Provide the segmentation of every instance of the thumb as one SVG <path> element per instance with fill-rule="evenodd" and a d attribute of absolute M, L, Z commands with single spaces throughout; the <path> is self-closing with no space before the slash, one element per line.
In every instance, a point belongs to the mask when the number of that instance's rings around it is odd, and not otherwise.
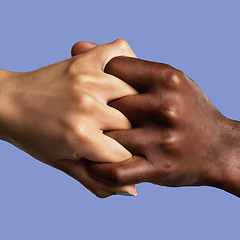
<path fill-rule="evenodd" d="M 81 41 L 76 43 L 75 43 L 72 48 L 71 51 L 71 55 L 74 56 L 84 53 L 96 47 L 97 46 L 99 45 L 96 44 L 91 42 L 85 41 Z"/>

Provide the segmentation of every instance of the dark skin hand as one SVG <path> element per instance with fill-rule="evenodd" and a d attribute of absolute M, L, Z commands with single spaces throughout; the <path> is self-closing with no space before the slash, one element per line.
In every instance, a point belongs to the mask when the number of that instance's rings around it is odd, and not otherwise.
<path fill-rule="evenodd" d="M 160 185 L 173 187 L 188 186 L 213 186 L 227 191 L 240 197 L 240 163 L 239 158 L 240 140 L 240 128 L 238 122 L 228 119 L 220 113 L 193 80 L 189 78 L 182 72 L 168 65 L 124 57 L 118 57 L 111 60 L 105 68 L 105 72 L 113 75 L 123 80 L 138 91 L 139 95 L 127 96 L 113 101 L 108 104 L 119 110 L 131 121 L 133 128 L 128 130 L 122 130 L 110 131 L 105 133 L 120 143 L 135 156 L 131 159 L 118 163 L 88 163 L 88 169 L 91 175 L 101 181 L 109 184 L 121 186 L 143 182 L 149 182 Z"/>

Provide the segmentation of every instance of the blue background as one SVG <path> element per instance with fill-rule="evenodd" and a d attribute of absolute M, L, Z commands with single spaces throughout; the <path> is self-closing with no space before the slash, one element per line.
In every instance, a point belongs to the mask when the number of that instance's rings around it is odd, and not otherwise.
<path fill-rule="evenodd" d="M 63 60 L 70 57 L 70 48 L 76 41 L 87 40 L 100 44 L 120 38 L 127 40 L 137 56 L 144 59 L 168 63 L 182 70 L 189 76 L 194 79 L 222 113 L 228 117 L 239 120 L 240 84 L 239 72 L 240 40 L 239 26 L 240 20 L 240 1 L 181 1 L 177 0 L 173 1 L 150 1 L 130 0 L 112 1 L 70 0 L 66 1 L 48 0 L 34 1 L 0 0 L 0 68 L 15 71 L 28 71 Z M 61 172 L 39 162 L 9 144 L 0 141 L 0 239 L 5 240 L 76 239 L 181 239 L 239 239 L 240 200 L 236 197 L 220 190 L 206 187 L 173 189 L 145 184 L 137 185 L 139 197 L 126 197 L 116 196 L 105 199 L 98 199 L 76 181 Z"/>

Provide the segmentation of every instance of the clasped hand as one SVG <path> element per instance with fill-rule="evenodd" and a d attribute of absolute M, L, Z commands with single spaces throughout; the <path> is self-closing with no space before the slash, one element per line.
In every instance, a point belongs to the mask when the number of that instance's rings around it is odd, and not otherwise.
<path fill-rule="evenodd" d="M 127 96 L 111 101 L 109 105 L 124 114 L 131 121 L 132 129 L 121 129 L 104 132 L 106 135 L 114 139 L 132 153 L 133 157 L 119 163 L 96 163 L 88 161 L 86 165 L 91 176 L 110 185 L 119 186 L 148 182 L 164 186 L 174 187 L 189 186 L 211 186 L 220 188 L 240 197 L 239 181 L 240 177 L 239 170 L 239 123 L 229 119 L 221 114 L 193 80 L 180 71 L 166 64 L 151 62 L 135 58 L 123 57 L 116 57 L 106 65 L 105 72 L 121 79 L 138 91 L 138 94 Z"/>
<path fill-rule="evenodd" d="M 113 42 L 99 46 L 88 42 L 79 42 L 72 47 L 72 58 L 56 64 L 28 73 L 3 72 L 1 80 L 0 102 L 4 103 L 5 108 L 0 108 L 1 124 L 0 130 L 1 138 L 11 143 L 41 161 L 63 171 L 80 182 L 97 196 L 103 198 L 114 194 L 129 195 L 136 195 L 135 184 L 142 182 L 149 182 L 160 185 L 173 187 L 188 186 L 200 186 L 204 185 L 218 187 L 234 194 L 240 197 L 240 190 L 238 186 L 239 172 L 239 162 L 237 158 L 239 149 L 238 138 L 239 127 L 237 122 L 224 117 L 215 107 L 208 98 L 194 82 L 182 72 L 166 64 L 145 61 L 137 58 L 125 41 L 120 39 Z"/>

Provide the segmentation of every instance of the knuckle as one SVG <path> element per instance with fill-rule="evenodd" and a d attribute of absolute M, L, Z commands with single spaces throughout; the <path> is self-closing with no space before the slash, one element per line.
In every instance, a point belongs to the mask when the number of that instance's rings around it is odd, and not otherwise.
<path fill-rule="evenodd" d="M 90 73 L 92 69 L 90 68 L 88 58 L 87 60 L 86 56 L 80 55 L 82 56 L 75 56 L 67 60 L 68 62 L 68 64 L 65 72 L 68 77 L 69 78 L 75 80 L 83 80 L 88 79 L 89 75 L 88 77 L 89 71 Z M 81 77 L 78 76 L 80 75 Z"/>
<path fill-rule="evenodd" d="M 66 118 L 70 118 L 70 121 L 72 121 L 72 118 L 76 120 L 76 119 L 82 117 L 80 116 L 92 115 L 94 114 L 97 108 L 97 103 L 95 99 L 90 95 L 89 94 L 78 91 L 75 89 L 70 89 L 68 95 L 64 98 L 66 98 L 67 106 L 68 110 L 67 110 L 69 115 L 67 116 L 66 117 Z"/>
<path fill-rule="evenodd" d="M 79 74 L 74 77 L 72 83 L 72 88 L 73 92 L 76 92 L 79 96 L 79 92 L 83 92 L 88 93 L 92 92 L 92 90 L 96 88 L 96 83 L 95 83 L 93 78 L 90 74 L 86 74 L 82 73 L 83 74 Z"/>
<path fill-rule="evenodd" d="M 77 102 L 85 104 L 92 104 L 90 103 L 94 101 L 94 99 L 93 97 L 91 97 L 93 91 L 97 88 L 99 84 L 96 82 L 94 80 L 93 76 L 89 75 L 91 74 L 84 73 L 80 73 L 82 74 L 75 74 L 71 76 L 66 87 L 66 92 L 68 92 L 70 99 L 75 100 L 74 102 Z"/>
<path fill-rule="evenodd" d="M 86 84 L 92 83 L 92 79 L 93 80 L 91 76 L 88 74 L 86 74 L 82 73 L 84 74 L 79 74 L 75 77 L 75 81 L 76 81 L 78 85 L 82 85 L 80 87 L 82 88 Z"/>
<path fill-rule="evenodd" d="M 124 39 L 120 38 L 115 41 L 115 42 L 118 46 L 123 48 L 128 47 L 130 46 L 128 44 Z"/>
<path fill-rule="evenodd" d="M 84 94 L 86 93 L 79 95 L 79 110 L 83 113 L 88 114 L 93 114 L 97 107 L 97 103 L 95 99 L 91 96 L 88 94 Z"/>
<path fill-rule="evenodd" d="M 160 143 L 160 147 L 165 151 L 163 152 L 168 152 L 172 153 L 177 150 L 179 143 L 178 145 L 179 140 L 176 133 L 174 131 L 166 130 L 162 135 L 161 141 Z"/>
<path fill-rule="evenodd" d="M 68 75 L 68 79 L 73 80 L 73 82 L 79 83 L 84 82 L 84 83 L 90 81 L 91 79 L 89 72 L 89 69 L 86 64 L 86 61 L 83 61 L 83 58 L 78 57 L 74 57 L 70 59 L 69 58 L 69 63 L 66 70 L 66 74 Z"/>
<path fill-rule="evenodd" d="M 83 148 L 81 150 L 81 154 L 84 154 L 84 152 L 82 152 L 85 146 L 90 144 L 91 143 L 91 139 L 89 135 L 89 129 L 88 125 L 83 123 L 79 124 L 78 123 L 77 121 L 71 121 L 69 124 L 69 130 L 65 137 L 65 145 L 68 146 L 69 152 L 69 153 L 73 159 L 78 158 L 83 156 L 78 155 L 80 154 L 79 146 L 82 146 Z"/>
<path fill-rule="evenodd" d="M 115 169 L 111 171 L 110 176 L 110 180 L 112 183 L 113 184 L 119 186 L 120 186 L 124 185 L 125 179 L 123 171 L 122 171 L 118 169 Z"/>
<path fill-rule="evenodd" d="M 167 122 L 168 123 L 176 123 L 178 121 L 179 117 L 177 104 L 174 102 L 173 101 L 171 102 L 168 101 L 167 103 L 162 103 L 162 104 L 159 111 L 160 119 Z"/>
<path fill-rule="evenodd" d="M 168 126 L 172 126 L 177 124 L 180 119 L 180 104 L 178 101 L 179 97 L 175 99 L 175 95 L 174 93 L 174 98 L 172 94 L 168 94 L 164 96 L 157 96 L 154 98 L 149 98 L 149 106 L 146 110 L 146 115 L 150 117 L 152 121 L 158 124 L 163 124 Z"/>
<path fill-rule="evenodd" d="M 127 42 L 123 39 L 117 39 L 115 42 L 115 43 L 118 48 L 119 49 L 124 52 L 129 52 L 130 50 L 130 48 Z"/>
<path fill-rule="evenodd" d="M 74 126 L 72 134 L 73 134 L 73 150 L 74 152 L 79 151 L 79 146 L 83 146 L 90 145 L 91 143 L 91 139 L 90 134 L 89 127 L 87 123 L 82 123 Z"/>
<path fill-rule="evenodd" d="M 83 139 L 87 139 L 88 135 L 88 126 L 87 128 L 86 124 L 80 124 L 82 125 L 78 125 L 73 128 L 73 133 L 75 136 L 77 143 L 80 139 L 81 142 Z"/>
<path fill-rule="evenodd" d="M 177 120 L 177 116 L 178 116 L 176 109 L 173 108 L 175 107 L 166 107 L 164 110 L 164 116 L 169 119 L 173 121 L 176 120 Z"/>
<path fill-rule="evenodd" d="M 81 59 L 79 56 L 74 56 L 76 57 L 73 57 L 69 59 L 68 58 L 69 63 L 66 71 L 68 75 L 69 74 L 71 76 L 73 76 L 77 74 L 78 72 L 79 74 L 79 70 L 82 64 Z"/>
<path fill-rule="evenodd" d="M 183 75 L 181 71 L 180 70 L 172 69 L 170 70 L 168 70 L 166 75 L 165 84 L 166 87 L 172 89 L 172 90 L 176 90 L 180 87 L 183 77 Z"/>

